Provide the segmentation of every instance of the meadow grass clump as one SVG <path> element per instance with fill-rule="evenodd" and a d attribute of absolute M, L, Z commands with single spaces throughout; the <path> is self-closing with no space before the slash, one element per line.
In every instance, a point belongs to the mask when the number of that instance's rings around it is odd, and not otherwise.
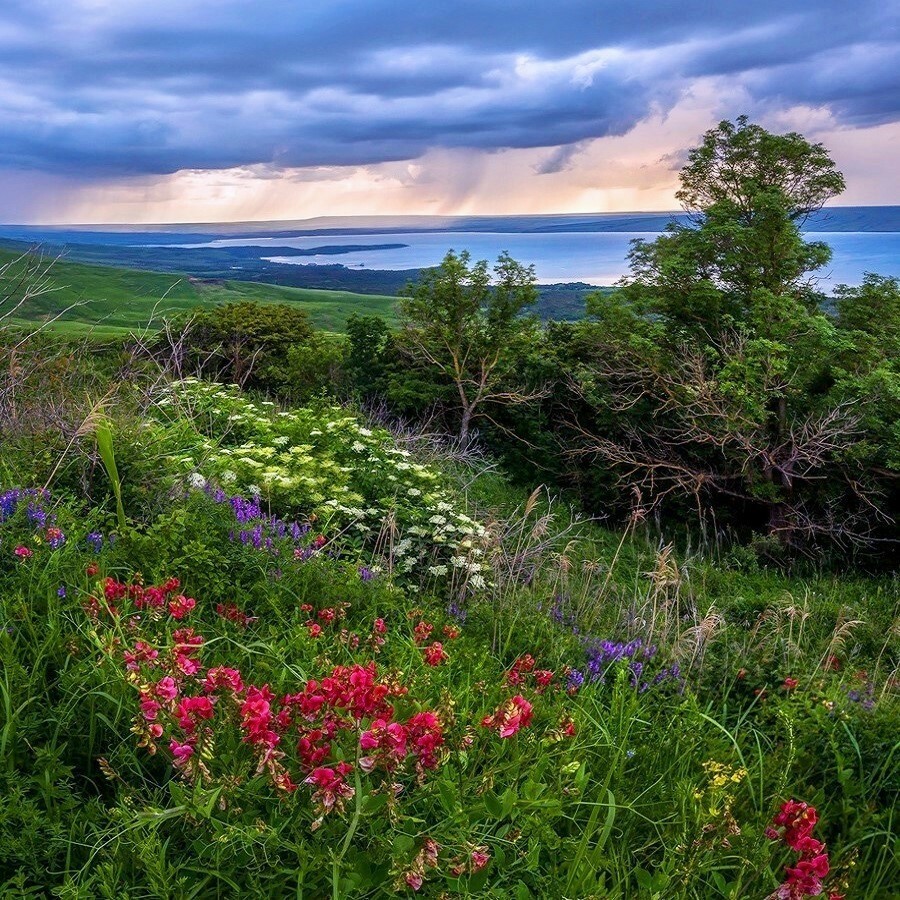
<path fill-rule="evenodd" d="M 726 571 L 631 533 L 612 537 L 538 492 L 523 502 L 495 474 L 463 490 L 437 459 L 426 464 L 343 408 L 278 409 L 221 387 L 190 382 L 164 389 L 146 421 L 108 414 L 125 521 L 98 459 L 90 497 L 65 472 L 47 490 L 11 482 L 19 466 L 7 464 L 0 492 L 0 874 L 3 895 L 66 897 L 338 897 L 419 896 L 672 898 L 844 896 L 890 898 L 897 883 L 895 806 L 897 797 L 896 582 L 789 579 L 771 573 Z"/>

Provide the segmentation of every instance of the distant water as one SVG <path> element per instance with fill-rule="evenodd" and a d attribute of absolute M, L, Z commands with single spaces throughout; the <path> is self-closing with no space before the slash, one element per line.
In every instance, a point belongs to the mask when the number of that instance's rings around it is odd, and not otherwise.
<path fill-rule="evenodd" d="M 214 223 L 190 225 L 129 226 L 24 226 L 0 225 L 0 238 L 41 243 L 46 247 L 71 248 L 72 258 L 78 259 L 82 247 L 99 245 L 113 249 L 130 246 L 152 247 L 163 256 L 168 248 L 218 248 L 230 246 L 258 247 L 260 258 L 293 265 L 342 264 L 350 268 L 399 270 L 436 266 L 449 249 L 470 251 L 474 259 L 495 259 L 504 249 L 521 262 L 534 264 L 539 280 L 545 283 L 581 281 L 599 285 L 611 285 L 627 272 L 628 245 L 633 238 L 653 239 L 678 213 L 616 213 L 585 215 L 476 216 L 454 217 L 410 216 L 335 217 L 273 222 Z M 820 287 L 827 291 L 838 283 L 859 284 L 865 271 L 900 277 L 900 206 L 873 207 L 828 207 L 810 217 L 804 225 L 808 239 L 824 240 L 833 247 L 833 261 L 820 275 Z M 347 252 L 289 257 L 279 252 L 280 247 L 312 250 L 326 246 L 348 246 Z M 380 244 L 405 245 L 398 248 L 374 248 Z"/>
<path fill-rule="evenodd" d="M 395 249 L 358 249 L 385 242 L 385 233 L 348 233 L 321 235 L 300 235 L 222 239 L 199 244 L 181 245 L 195 247 L 258 246 L 262 258 L 280 263 L 306 265 L 339 263 L 351 268 L 399 270 L 437 265 L 449 249 L 469 251 L 474 259 L 495 259 L 500 252 L 507 251 L 517 260 L 534 265 L 539 282 L 546 283 L 580 281 L 598 285 L 611 285 L 627 272 L 627 256 L 631 240 L 637 238 L 653 240 L 655 233 L 633 231 L 532 233 L 419 231 L 403 232 L 390 231 L 390 242 L 406 245 Z M 826 241 L 833 249 L 833 260 L 820 276 L 820 285 L 825 291 L 840 283 L 859 284 L 865 272 L 900 276 L 900 232 L 818 232 L 807 233 L 807 239 Z M 327 244 L 333 246 L 356 245 L 348 253 L 291 257 L 277 255 L 277 248 L 288 247 L 310 250 Z"/>

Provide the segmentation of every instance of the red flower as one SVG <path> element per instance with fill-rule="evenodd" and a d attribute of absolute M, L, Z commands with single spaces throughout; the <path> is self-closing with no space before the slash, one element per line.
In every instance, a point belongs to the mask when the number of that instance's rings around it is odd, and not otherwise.
<path fill-rule="evenodd" d="M 195 697 L 186 697 L 181 700 L 175 709 L 174 714 L 182 731 L 189 736 L 194 736 L 199 721 L 212 719 L 214 715 L 213 700 L 206 696 L 197 696 Z"/>
<path fill-rule="evenodd" d="M 372 662 L 364 666 L 357 664 L 350 666 L 338 666 L 333 669 L 331 676 L 323 679 L 319 687 L 319 691 L 328 703 L 335 708 L 345 710 L 356 720 L 380 717 L 391 718 L 394 709 L 385 700 L 390 694 L 399 692 L 389 685 L 376 682 L 376 664 Z"/>
<path fill-rule="evenodd" d="M 243 684 L 241 674 L 237 669 L 225 667 L 215 667 L 208 670 L 203 685 L 205 691 L 210 692 L 222 689 L 226 689 L 236 694 L 243 692 Z"/>
<path fill-rule="evenodd" d="M 366 751 L 372 751 L 359 762 L 364 771 L 371 771 L 375 766 L 379 765 L 389 772 L 402 763 L 406 756 L 407 750 L 407 733 L 403 726 L 396 722 L 389 722 L 382 717 L 374 721 L 368 730 L 362 733 L 360 737 L 360 748 Z"/>
<path fill-rule="evenodd" d="M 34 555 L 34 551 L 24 546 L 20 545 L 14 549 L 14 555 L 21 559 L 26 559 L 31 557 Z"/>
<path fill-rule="evenodd" d="M 99 566 L 93 562 L 88 564 L 85 571 L 87 576 L 92 577 L 98 574 L 99 570 Z"/>
<path fill-rule="evenodd" d="M 140 668 L 140 664 L 146 662 L 152 665 L 159 656 L 158 650 L 154 649 L 144 641 L 136 641 L 133 651 L 124 651 L 123 656 L 126 663 L 126 668 L 130 671 L 138 671 Z"/>
<path fill-rule="evenodd" d="M 303 769 L 312 770 L 327 759 L 331 750 L 331 746 L 326 739 L 325 733 L 320 729 L 313 729 L 301 734 L 298 741 L 297 750 Z"/>
<path fill-rule="evenodd" d="M 407 722 L 405 726 L 408 741 L 412 751 L 417 757 L 419 765 L 425 769 L 435 768 L 439 761 L 438 751 L 444 742 L 442 727 L 438 717 L 434 712 L 426 711 L 413 715 Z"/>
<path fill-rule="evenodd" d="M 340 762 L 335 768 L 321 767 L 314 769 L 303 782 L 314 787 L 313 800 L 319 807 L 323 815 L 334 809 L 341 811 L 345 801 L 353 797 L 355 793 L 354 788 L 345 783 L 346 776 L 351 772 L 353 767 L 345 762 Z"/>
<path fill-rule="evenodd" d="M 242 719 L 241 726 L 245 733 L 242 741 L 268 748 L 272 748 L 279 743 L 280 737 L 271 727 L 274 715 L 270 704 L 275 696 L 267 684 L 260 688 L 248 687 L 245 699 L 240 708 Z"/>
<path fill-rule="evenodd" d="M 563 738 L 574 738 L 577 732 L 574 720 L 570 716 L 565 716 L 561 722 L 559 728 L 559 732 Z"/>
<path fill-rule="evenodd" d="M 416 644 L 423 644 L 429 639 L 434 626 L 423 621 L 421 621 L 414 627 L 414 640 Z"/>
<path fill-rule="evenodd" d="M 196 605 L 196 599 L 182 595 L 178 595 L 168 603 L 169 614 L 176 620 L 181 620 L 187 616 Z"/>
<path fill-rule="evenodd" d="M 516 695 L 497 708 L 493 714 L 484 718 L 481 723 L 483 727 L 496 730 L 500 738 L 508 738 L 516 734 L 522 727 L 526 727 L 531 723 L 533 716 L 533 707 L 522 695 Z"/>
<path fill-rule="evenodd" d="M 439 642 L 435 642 L 423 650 L 424 660 L 427 665 L 434 667 L 438 666 L 450 658 L 444 650 L 443 645 Z"/>
<path fill-rule="evenodd" d="M 307 626 L 309 636 L 314 639 L 320 637 L 322 633 L 322 629 L 320 625 L 316 623 L 309 623 Z"/>
<path fill-rule="evenodd" d="M 792 677 L 786 677 L 783 682 L 783 686 L 785 690 L 790 691 L 794 689 L 798 686 L 799 682 L 798 680 Z"/>
<path fill-rule="evenodd" d="M 797 900 L 807 895 L 817 896 L 823 892 L 823 880 L 828 874 L 830 867 L 829 859 L 824 844 L 811 836 L 818 819 L 816 809 L 803 802 L 787 800 L 773 819 L 774 824 L 784 829 L 781 834 L 773 828 L 766 828 L 766 836 L 773 839 L 781 837 L 788 846 L 801 856 L 794 866 L 786 866 L 787 879 L 773 895 L 781 900 Z"/>

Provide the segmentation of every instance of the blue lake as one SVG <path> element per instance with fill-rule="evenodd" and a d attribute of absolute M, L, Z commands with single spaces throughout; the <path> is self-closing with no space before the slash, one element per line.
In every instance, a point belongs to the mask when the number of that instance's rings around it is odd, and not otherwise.
<path fill-rule="evenodd" d="M 449 249 L 470 251 L 474 259 L 495 259 L 504 249 L 521 262 L 534 264 L 539 281 L 544 283 L 581 281 L 599 285 L 610 285 L 627 272 L 627 255 L 630 241 L 635 238 L 652 240 L 655 235 L 647 232 L 569 231 L 558 233 L 450 232 L 444 231 L 374 232 L 323 235 L 257 236 L 181 245 L 195 247 L 258 246 L 262 258 L 286 264 L 342 264 L 350 268 L 401 270 L 437 265 Z M 833 249 L 833 262 L 820 274 L 820 287 L 826 291 L 840 283 L 859 284 L 865 272 L 900 276 L 900 232 L 817 232 L 807 233 L 807 239 L 826 241 Z M 357 248 L 344 253 L 290 257 L 278 256 L 277 247 L 312 249 L 326 245 L 331 247 L 353 245 Z M 385 243 L 406 245 L 395 249 L 357 249 Z"/>

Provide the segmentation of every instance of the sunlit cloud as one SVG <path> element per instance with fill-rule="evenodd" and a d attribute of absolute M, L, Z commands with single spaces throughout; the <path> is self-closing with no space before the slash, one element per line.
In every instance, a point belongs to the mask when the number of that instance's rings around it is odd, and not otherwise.
<path fill-rule="evenodd" d="M 900 202 L 900 183 L 891 159 L 900 115 L 900 37 L 892 4 L 823 0 L 792 6 L 765 0 L 746 8 L 691 0 L 635 4 L 573 0 L 517 12 L 499 0 L 436 2 L 339 0 L 300 4 L 286 0 L 198 0 L 190 5 L 169 0 L 81 0 L 66 4 L 7 0 L 0 13 L 0 218 L 6 221 L 150 222 L 301 218 L 323 214 L 563 212 L 673 208 L 677 171 L 687 148 L 720 119 L 746 113 L 771 128 L 800 130 L 830 147 L 849 184 L 843 203 Z"/>

